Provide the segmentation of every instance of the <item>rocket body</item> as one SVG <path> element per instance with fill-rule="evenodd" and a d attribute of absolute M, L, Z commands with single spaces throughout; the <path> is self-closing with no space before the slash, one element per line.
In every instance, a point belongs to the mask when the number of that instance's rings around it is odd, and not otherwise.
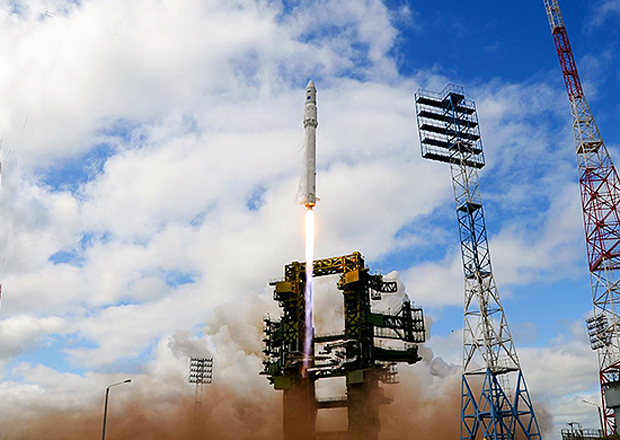
<path fill-rule="evenodd" d="M 305 131 L 305 146 L 306 154 L 305 185 L 302 203 L 309 209 L 313 208 L 318 200 L 316 196 L 316 131 L 318 124 L 318 118 L 317 103 L 316 99 L 317 91 L 311 79 L 306 88 L 305 101 L 303 124 Z"/>

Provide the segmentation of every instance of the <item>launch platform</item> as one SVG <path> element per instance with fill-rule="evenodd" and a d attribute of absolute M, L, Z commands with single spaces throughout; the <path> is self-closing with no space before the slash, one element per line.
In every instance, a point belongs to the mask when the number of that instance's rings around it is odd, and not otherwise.
<path fill-rule="evenodd" d="M 274 299 L 284 311 L 280 319 L 264 318 L 265 359 L 263 373 L 276 388 L 283 391 L 283 424 L 284 440 L 321 440 L 338 438 L 352 440 L 377 440 L 380 430 L 379 405 L 389 404 L 391 400 L 385 396 L 379 384 L 397 384 L 395 364 L 403 362 L 413 364 L 421 360 L 418 354 L 418 344 L 425 342 L 425 329 L 422 308 L 414 307 L 406 297 L 398 309 L 392 313 L 374 313 L 371 302 L 380 300 L 385 293 L 397 293 L 397 281 L 386 281 L 381 274 L 371 274 L 359 252 L 349 255 L 316 260 L 313 264 L 313 277 L 341 274 L 336 286 L 342 294 L 344 303 L 344 330 L 339 334 L 314 335 L 308 370 L 303 369 L 304 354 L 302 349 L 305 332 L 305 263 L 293 262 L 285 266 L 284 280 L 274 282 Z M 315 427 L 317 412 L 334 408 L 347 408 L 348 430 L 340 432 L 317 432 Z M 347 394 L 343 397 L 317 399 L 315 391 L 318 379 L 345 377 Z"/>

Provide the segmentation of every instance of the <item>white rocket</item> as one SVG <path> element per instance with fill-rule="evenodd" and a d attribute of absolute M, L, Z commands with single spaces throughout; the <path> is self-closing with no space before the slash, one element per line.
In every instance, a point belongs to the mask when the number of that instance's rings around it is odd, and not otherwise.
<path fill-rule="evenodd" d="M 318 125 L 316 98 L 317 90 L 311 79 L 306 88 L 303 124 L 305 131 L 306 167 L 304 179 L 304 190 L 302 202 L 309 210 L 315 206 L 318 199 L 316 196 L 316 129 Z"/>

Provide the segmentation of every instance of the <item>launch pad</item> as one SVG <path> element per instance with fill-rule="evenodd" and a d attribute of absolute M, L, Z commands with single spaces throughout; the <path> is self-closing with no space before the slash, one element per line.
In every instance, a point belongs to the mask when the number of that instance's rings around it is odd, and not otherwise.
<path fill-rule="evenodd" d="M 274 299 L 284 311 L 280 319 L 265 318 L 264 337 L 266 359 L 261 374 L 266 375 L 276 390 L 283 390 L 283 426 L 284 440 L 321 440 L 338 438 L 352 440 L 377 440 L 380 431 L 379 406 L 390 403 L 379 384 L 397 384 L 395 364 L 402 362 L 413 364 L 420 361 L 417 344 L 425 342 L 425 329 L 422 309 L 414 306 L 406 298 L 395 313 L 373 313 L 371 305 L 372 301 L 381 299 L 383 293 L 397 293 L 397 281 L 385 281 L 381 274 L 371 274 L 359 252 L 349 255 L 313 261 L 313 277 L 341 274 L 336 287 L 342 292 L 344 304 L 344 330 L 338 334 L 314 335 L 307 371 L 303 367 L 303 343 L 306 327 L 304 318 L 306 309 L 304 294 L 305 284 L 305 263 L 293 262 L 285 266 L 284 280 L 271 283 L 274 288 Z M 318 411 L 333 408 L 347 408 L 348 430 L 339 432 L 316 432 L 315 422 Z M 343 376 L 346 380 L 346 397 L 317 399 L 315 391 L 318 380 Z"/>

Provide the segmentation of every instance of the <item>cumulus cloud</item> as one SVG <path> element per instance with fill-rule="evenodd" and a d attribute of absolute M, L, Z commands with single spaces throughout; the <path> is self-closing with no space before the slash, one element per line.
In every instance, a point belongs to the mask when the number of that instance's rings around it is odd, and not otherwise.
<path fill-rule="evenodd" d="M 22 315 L 0 321 L 0 359 L 6 360 L 11 358 L 24 351 L 37 346 L 45 335 L 52 334 L 58 332 L 62 329 L 63 325 L 62 318 L 54 317 L 37 318 L 32 316 Z"/>

